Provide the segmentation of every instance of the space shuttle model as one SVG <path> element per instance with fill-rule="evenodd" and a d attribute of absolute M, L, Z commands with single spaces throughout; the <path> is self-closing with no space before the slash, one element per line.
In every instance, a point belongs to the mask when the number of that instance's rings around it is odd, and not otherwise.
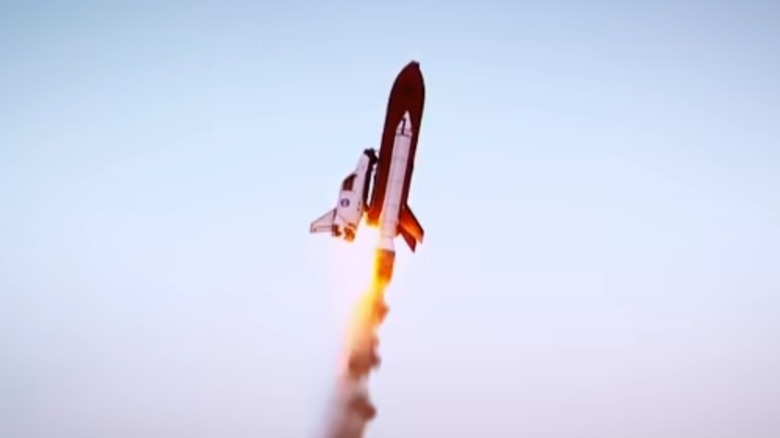
<path fill-rule="evenodd" d="M 380 276 L 390 278 L 395 254 L 395 238 L 400 235 L 413 252 L 423 239 L 424 231 L 407 203 L 414 169 L 414 160 L 421 124 L 425 94 L 425 86 L 418 62 L 412 61 L 402 69 L 395 80 L 390 93 L 378 157 L 371 148 L 362 153 L 356 169 L 342 182 L 336 207 L 313 222 L 309 228 L 312 233 L 329 232 L 334 236 L 350 241 L 354 239 L 361 220 L 365 219 L 367 226 L 378 227 L 380 231 L 380 240 L 378 244 L 378 255 Z"/>

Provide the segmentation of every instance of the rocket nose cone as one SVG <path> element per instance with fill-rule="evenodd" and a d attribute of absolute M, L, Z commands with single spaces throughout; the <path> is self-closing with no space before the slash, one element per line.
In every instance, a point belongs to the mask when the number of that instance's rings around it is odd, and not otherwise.
<path fill-rule="evenodd" d="M 394 101 L 398 100 L 402 101 L 415 102 L 424 100 L 425 87 L 424 80 L 417 61 L 412 61 L 405 66 L 398 74 L 393 84 L 390 100 Z"/>
<path fill-rule="evenodd" d="M 411 75 L 419 75 L 421 74 L 420 70 L 420 66 L 419 62 L 415 61 L 411 61 L 403 70 L 404 71 Z"/>
<path fill-rule="evenodd" d="M 399 79 L 403 78 L 402 81 L 419 86 L 423 83 L 422 73 L 420 69 L 420 65 L 418 61 L 413 60 L 403 68 L 399 75 Z"/>

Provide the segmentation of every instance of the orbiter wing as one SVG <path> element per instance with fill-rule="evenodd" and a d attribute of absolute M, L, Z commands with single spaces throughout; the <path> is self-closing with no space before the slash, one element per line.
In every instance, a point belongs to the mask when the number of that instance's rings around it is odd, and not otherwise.
<path fill-rule="evenodd" d="M 335 221 L 336 209 L 334 208 L 323 215 L 310 224 L 310 233 L 314 233 L 329 232 L 331 231 Z"/>

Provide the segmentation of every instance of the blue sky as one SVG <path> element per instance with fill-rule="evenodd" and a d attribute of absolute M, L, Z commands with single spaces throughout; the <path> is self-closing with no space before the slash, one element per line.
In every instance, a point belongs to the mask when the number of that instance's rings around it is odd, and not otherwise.
<path fill-rule="evenodd" d="M 365 284 L 372 242 L 367 232 L 353 246 L 307 232 L 309 222 L 333 206 L 341 179 L 352 169 L 361 151 L 378 143 L 389 89 L 397 72 L 412 58 L 420 61 L 428 89 L 410 204 L 427 232 L 417 255 L 400 248 L 397 274 L 388 296 L 391 312 L 381 333 L 383 366 L 371 381 L 379 416 L 369 429 L 369 437 L 475 437 L 780 437 L 780 344 L 780 80 L 780 6 L 770 1 L 542 2 L 211 2 L 4 2 L 0 3 L 0 436 L 12 438 L 125 437 L 312 437 L 320 425 L 351 306 Z"/>

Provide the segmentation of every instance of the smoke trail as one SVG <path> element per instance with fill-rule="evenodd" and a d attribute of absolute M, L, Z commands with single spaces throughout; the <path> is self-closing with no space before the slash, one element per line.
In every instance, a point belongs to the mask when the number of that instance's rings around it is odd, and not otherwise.
<path fill-rule="evenodd" d="M 368 391 L 368 378 L 371 371 L 379 366 L 380 360 L 378 353 L 378 330 L 388 311 L 384 297 L 389 278 L 380 280 L 376 267 L 371 287 L 362 296 L 355 312 L 349 337 L 345 364 L 339 378 L 336 394 L 329 417 L 325 438 L 361 438 L 368 424 L 376 415 L 376 409 L 370 399 Z"/>

